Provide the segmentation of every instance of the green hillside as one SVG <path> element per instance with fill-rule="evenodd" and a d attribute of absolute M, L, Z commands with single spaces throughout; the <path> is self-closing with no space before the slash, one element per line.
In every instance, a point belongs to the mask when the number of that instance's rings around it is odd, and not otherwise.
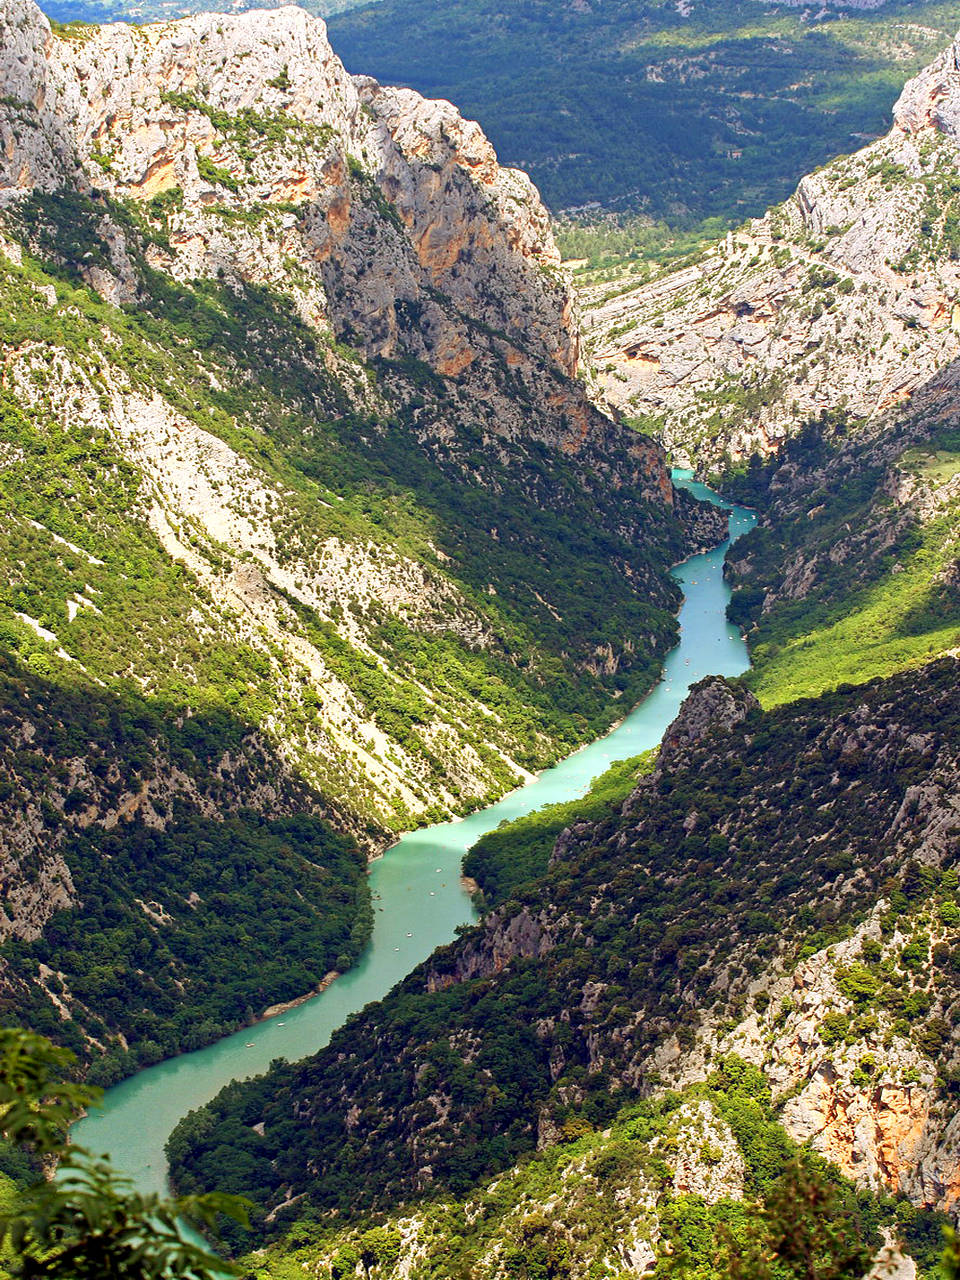
<path fill-rule="evenodd" d="M 956 970 L 956 844 L 939 865 L 918 867 L 912 858 L 936 857 L 935 815 L 956 778 L 958 716 L 955 663 L 947 660 L 915 672 L 765 712 L 721 681 L 705 680 L 691 700 L 701 739 L 669 750 L 623 812 L 580 828 L 543 879 L 516 886 L 514 897 L 406 978 L 385 1000 L 352 1017 L 318 1056 L 226 1090 L 175 1129 L 168 1148 L 176 1181 L 185 1190 L 216 1186 L 255 1197 L 260 1231 L 312 1211 L 382 1209 L 422 1196 L 457 1196 L 518 1159 L 577 1115 L 602 1130 L 627 1098 L 658 1087 L 679 1050 L 697 1074 L 753 1010 L 761 1019 L 757 1035 L 785 1100 L 815 1075 L 824 1056 L 849 1088 L 871 1090 L 875 1072 L 892 1083 L 919 1082 L 945 1099 L 951 1091 Z M 885 842 L 908 788 L 928 785 L 930 802 L 902 838 Z M 810 1023 L 792 976 L 818 955 L 816 1018 Z M 816 1033 L 819 1047 L 794 1059 L 789 1045 Z M 260 1214 L 293 1196 L 303 1197 L 264 1226 Z"/>

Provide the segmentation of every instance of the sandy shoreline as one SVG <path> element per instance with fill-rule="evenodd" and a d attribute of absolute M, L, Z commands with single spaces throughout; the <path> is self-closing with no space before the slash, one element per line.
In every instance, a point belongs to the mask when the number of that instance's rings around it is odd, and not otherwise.
<path fill-rule="evenodd" d="M 291 1000 L 272 1005 L 265 1009 L 256 1019 L 256 1023 L 263 1022 L 280 1014 L 285 1013 L 309 1001 L 327 989 L 335 979 L 341 976 L 340 971 L 330 970 L 315 988 L 308 992 Z"/>

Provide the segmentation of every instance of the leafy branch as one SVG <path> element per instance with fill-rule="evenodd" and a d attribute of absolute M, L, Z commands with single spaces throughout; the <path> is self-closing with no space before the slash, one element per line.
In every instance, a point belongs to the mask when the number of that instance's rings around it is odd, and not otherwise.
<path fill-rule="evenodd" d="M 14 1254 L 13 1275 L 20 1280 L 190 1280 L 217 1280 L 237 1273 L 237 1269 L 183 1236 L 183 1223 L 186 1218 L 216 1233 L 221 1214 L 246 1226 L 247 1203 L 236 1197 L 215 1193 L 169 1199 L 138 1193 L 129 1179 L 115 1172 L 108 1161 L 68 1142 L 68 1126 L 87 1106 L 99 1104 L 102 1090 L 63 1078 L 76 1061 L 73 1054 L 38 1035 L 18 1029 L 0 1029 L 0 1132 L 10 1142 L 31 1151 L 49 1166 L 55 1160 L 60 1167 L 56 1179 L 37 1182 L 19 1194 L 11 1208 L 0 1214 L 0 1244 L 9 1239 Z"/>

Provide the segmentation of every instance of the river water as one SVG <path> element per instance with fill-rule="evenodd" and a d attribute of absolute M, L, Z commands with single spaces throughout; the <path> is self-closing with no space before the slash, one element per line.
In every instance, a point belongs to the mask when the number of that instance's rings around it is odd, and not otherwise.
<path fill-rule="evenodd" d="M 480 836 L 501 824 L 545 805 L 583 796 L 593 779 L 615 762 L 657 745 L 691 684 L 710 674 L 739 675 L 750 663 L 740 633 L 724 619 L 729 593 L 721 574 L 726 545 L 686 561 L 672 571 L 686 594 L 679 616 L 681 641 L 667 657 L 662 680 L 618 727 L 493 805 L 466 818 L 406 835 L 370 868 L 370 884 L 376 913 L 372 941 L 357 965 L 310 1002 L 207 1047 L 148 1068 L 105 1092 L 104 1105 L 74 1126 L 74 1140 L 111 1157 L 114 1167 L 131 1177 L 141 1191 L 166 1191 L 165 1141 L 176 1123 L 189 1111 L 209 1100 L 229 1081 L 262 1073 L 274 1058 L 300 1059 L 322 1048 L 351 1013 L 380 998 L 438 946 L 452 941 L 456 927 L 475 918 L 470 898 L 458 877 L 463 855 Z M 724 506 L 713 491 L 691 480 L 689 472 L 675 471 L 673 479 L 699 497 Z M 731 537 L 735 539 L 754 525 L 753 512 L 732 506 L 730 518 Z"/>

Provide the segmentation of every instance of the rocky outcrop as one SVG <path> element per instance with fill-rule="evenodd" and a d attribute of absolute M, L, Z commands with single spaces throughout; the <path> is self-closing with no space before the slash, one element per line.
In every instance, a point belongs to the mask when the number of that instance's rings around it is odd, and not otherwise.
<path fill-rule="evenodd" d="M 134 28 L 120 24 L 55 35 L 30 0 L 8 0 L 0 78 L 11 90 L 0 112 L 0 202 L 76 183 L 83 191 L 142 204 L 170 199 L 166 242 L 149 253 L 154 264 L 180 278 L 224 275 L 277 288 L 291 296 L 306 323 L 356 344 L 367 358 L 422 360 L 460 391 L 457 410 L 495 435 L 535 437 L 602 470 L 612 483 L 639 484 L 655 501 L 671 501 L 671 488 L 656 448 L 616 427 L 593 407 L 577 381 L 578 342 L 569 287 L 561 275 L 547 215 L 529 178 L 501 167 L 477 124 L 462 119 L 453 106 L 348 76 L 329 46 L 323 23 L 292 7 L 225 17 L 207 14 L 169 24 Z M 114 261 L 86 269 L 89 280 L 103 294 L 120 302 L 136 295 L 123 231 L 106 216 L 104 231 L 113 241 Z M 497 388 L 506 375 L 528 387 L 524 409 Z M 543 387 L 541 362 L 557 372 Z"/>
<path fill-rule="evenodd" d="M 626 412 L 657 420 L 674 454 L 706 470 L 728 457 L 734 462 L 775 451 L 807 420 L 840 408 L 856 418 L 871 419 L 906 401 L 960 352 L 960 276 L 955 258 L 952 201 L 958 178 L 957 121 L 960 116 L 960 75 L 955 44 L 906 86 L 894 110 L 894 126 L 886 137 L 803 178 L 792 200 L 726 237 L 693 265 L 634 288 L 593 286 L 584 297 L 589 349 L 603 370 L 604 393 Z"/>
<path fill-rule="evenodd" d="M 729 1125 L 718 1115 L 709 1101 L 683 1105 L 677 1112 L 678 1128 L 670 1143 L 672 1150 L 667 1159 L 673 1171 L 673 1194 L 698 1196 L 709 1204 L 714 1204 L 723 1199 L 739 1199 L 743 1197 L 746 1170 L 742 1154 Z"/>
<path fill-rule="evenodd" d="M 539 959 L 555 946 L 551 930 L 557 927 L 545 914 L 524 909 L 514 914 L 498 911 L 486 917 L 480 937 L 474 937 L 459 951 L 452 971 L 429 972 L 426 979 L 427 990 L 441 990 L 457 983 L 495 975 L 517 958 Z"/>
<path fill-rule="evenodd" d="M 722 735 L 728 733 L 761 705 L 748 690 L 732 687 L 723 677 L 707 677 L 692 688 L 675 719 L 664 734 L 657 759 L 656 772 L 658 776 L 669 770 L 689 752 L 690 748 L 699 744 L 710 734 Z"/>

